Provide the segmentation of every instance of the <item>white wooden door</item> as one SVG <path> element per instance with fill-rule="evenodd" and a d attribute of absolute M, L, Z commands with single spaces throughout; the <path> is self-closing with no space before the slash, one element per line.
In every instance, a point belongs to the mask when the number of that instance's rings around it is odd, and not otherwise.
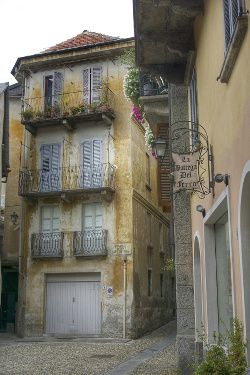
<path fill-rule="evenodd" d="M 48 279 L 47 282 L 46 315 L 46 333 L 57 334 L 101 334 L 101 304 L 100 281 L 93 281 L 93 278 L 87 281 L 83 281 L 78 278 L 64 279 L 66 280 Z"/>

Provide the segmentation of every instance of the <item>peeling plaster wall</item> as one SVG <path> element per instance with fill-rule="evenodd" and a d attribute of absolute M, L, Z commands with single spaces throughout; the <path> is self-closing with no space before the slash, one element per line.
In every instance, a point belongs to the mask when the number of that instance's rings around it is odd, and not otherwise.
<path fill-rule="evenodd" d="M 24 132 L 24 128 L 21 124 L 21 98 L 10 97 L 9 102 L 9 112 L 10 116 L 9 121 L 9 132 L 10 142 L 9 146 L 10 150 L 9 152 L 10 156 L 10 167 L 11 171 L 9 172 L 6 186 L 5 199 L 5 216 L 4 231 L 3 254 L 3 262 L 9 264 L 17 266 L 19 261 L 19 236 L 20 234 L 18 225 L 14 227 L 9 216 L 15 211 L 19 217 L 18 221 L 20 224 L 21 209 L 20 211 L 21 200 L 18 194 L 19 171 L 20 165 L 21 142 L 23 142 Z"/>

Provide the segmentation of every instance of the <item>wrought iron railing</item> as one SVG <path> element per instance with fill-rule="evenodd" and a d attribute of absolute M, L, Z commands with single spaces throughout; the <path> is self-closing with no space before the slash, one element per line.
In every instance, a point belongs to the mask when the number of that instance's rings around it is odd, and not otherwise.
<path fill-rule="evenodd" d="M 164 81 L 164 79 L 160 76 L 152 76 L 151 74 L 140 72 L 140 95 L 143 96 L 150 96 L 163 95 L 168 93 L 168 89 L 167 85 Z"/>
<path fill-rule="evenodd" d="M 107 230 L 102 229 L 98 230 L 85 230 L 81 232 L 74 232 L 73 241 L 73 254 L 76 256 L 103 256 L 107 255 Z"/>
<path fill-rule="evenodd" d="M 59 232 L 45 233 L 33 233 L 31 236 L 31 252 L 32 258 L 62 258 L 63 256 L 63 233 Z"/>
<path fill-rule="evenodd" d="M 19 172 L 19 195 L 23 196 L 31 194 L 72 191 L 107 188 L 114 189 L 115 167 L 109 163 L 100 163 L 92 167 L 78 166 L 72 166 L 55 169 L 49 171 L 41 170 L 32 170 L 24 169 Z"/>
<path fill-rule="evenodd" d="M 86 92 L 81 91 L 65 93 L 54 95 L 38 97 L 22 98 L 22 122 L 34 122 L 41 121 L 46 119 L 65 118 L 98 112 L 104 113 L 107 112 L 112 112 L 114 108 L 114 94 L 110 89 L 105 86 L 105 88 L 95 89 L 94 91 Z"/>

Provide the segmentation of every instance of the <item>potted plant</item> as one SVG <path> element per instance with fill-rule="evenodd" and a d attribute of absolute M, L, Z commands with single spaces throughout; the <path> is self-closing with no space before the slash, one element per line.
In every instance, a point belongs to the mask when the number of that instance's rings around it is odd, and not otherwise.
<path fill-rule="evenodd" d="M 92 103 L 88 105 L 87 108 L 88 113 L 92 113 L 96 111 L 97 107 L 97 104 L 96 103 Z"/>
<path fill-rule="evenodd" d="M 32 108 L 28 108 L 23 111 L 23 116 L 24 120 L 30 121 L 31 120 L 34 118 L 34 112 Z"/>

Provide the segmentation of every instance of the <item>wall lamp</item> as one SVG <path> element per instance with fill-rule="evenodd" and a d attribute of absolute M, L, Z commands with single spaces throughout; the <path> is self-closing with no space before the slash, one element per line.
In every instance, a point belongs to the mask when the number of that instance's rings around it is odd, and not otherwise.
<path fill-rule="evenodd" d="M 206 213 L 206 212 L 205 208 L 201 205 L 197 205 L 196 207 L 196 211 L 202 213 L 203 219 L 205 217 Z"/>
<path fill-rule="evenodd" d="M 165 156 L 167 148 L 168 145 L 166 140 L 162 138 L 156 138 L 153 143 L 153 147 L 156 158 L 162 160 Z"/>
<path fill-rule="evenodd" d="M 217 184 L 218 183 L 224 182 L 226 186 L 228 186 L 229 180 L 229 176 L 228 174 L 222 175 L 224 174 L 217 174 L 214 176 L 214 180 Z"/>
<path fill-rule="evenodd" d="M 19 217 L 15 211 L 10 215 L 10 217 L 11 221 L 14 226 L 16 226 L 18 223 L 18 217 Z"/>

